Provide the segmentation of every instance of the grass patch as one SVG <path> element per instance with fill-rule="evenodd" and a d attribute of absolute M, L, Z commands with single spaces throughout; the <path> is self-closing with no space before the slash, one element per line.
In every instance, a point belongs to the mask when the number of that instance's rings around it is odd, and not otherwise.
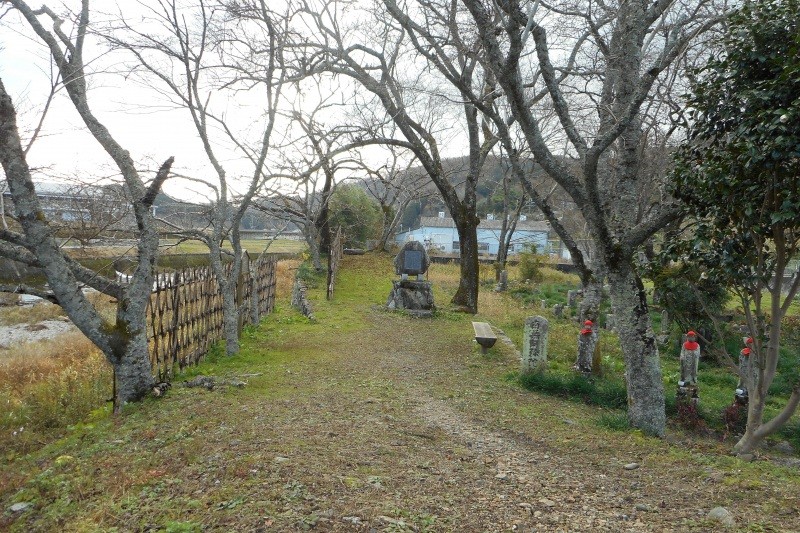
<path fill-rule="evenodd" d="M 616 431 L 627 431 L 631 429 L 631 427 L 627 417 L 627 413 L 616 411 L 614 412 L 603 412 L 596 420 L 596 424 L 600 427 Z"/>
<path fill-rule="evenodd" d="M 627 404 L 627 394 L 624 383 L 601 379 L 587 378 L 577 373 L 567 374 L 559 374 L 548 372 L 534 372 L 519 375 L 519 382 L 524 387 L 533 391 L 541 392 L 612 409 L 624 408 Z"/>

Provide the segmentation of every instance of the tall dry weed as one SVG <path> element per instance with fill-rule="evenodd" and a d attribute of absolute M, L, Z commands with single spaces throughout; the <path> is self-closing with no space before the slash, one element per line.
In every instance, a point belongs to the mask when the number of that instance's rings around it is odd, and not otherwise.
<path fill-rule="evenodd" d="M 291 293 L 294 282 L 296 272 L 302 261 L 299 259 L 278 260 L 276 275 L 276 293 L 278 298 L 282 298 Z"/>
<path fill-rule="evenodd" d="M 111 396 L 112 380 L 111 369 L 100 352 L 81 334 L 76 332 L 62 335 L 52 340 L 22 344 L 0 357 L 0 436 L 0 447 L 15 452 L 26 452 L 46 442 L 52 436 L 72 424 L 84 419 L 90 412 L 99 407 Z"/>
<path fill-rule="evenodd" d="M 16 305 L 0 308 L 0 325 L 4 325 L 8 326 L 13 325 L 30 323 L 31 324 L 54 318 L 65 316 L 63 309 L 57 305 L 46 301 L 42 301 L 30 306 L 20 306 Z"/>

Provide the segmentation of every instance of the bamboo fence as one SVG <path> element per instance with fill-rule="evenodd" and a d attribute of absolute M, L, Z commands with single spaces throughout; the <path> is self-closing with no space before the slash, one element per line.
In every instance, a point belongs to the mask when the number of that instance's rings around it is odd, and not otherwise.
<path fill-rule="evenodd" d="M 170 381 L 176 371 L 198 363 L 214 343 L 223 339 L 223 304 L 217 281 L 211 268 L 207 266 L 186 269 L 156 276 L 148 308 L 148 336 L 152 369 L 159 381 Z M 264 255 L 251 265 L 249 255 L 245 252 L 236 292 L 236 302 L 240 312 L 239 329 L 248 323 L 257 323 L 260 318 L 274 310 L 275 297 L 277 257 Z M 232 262 L 225 266 L 229 275 Z"/>

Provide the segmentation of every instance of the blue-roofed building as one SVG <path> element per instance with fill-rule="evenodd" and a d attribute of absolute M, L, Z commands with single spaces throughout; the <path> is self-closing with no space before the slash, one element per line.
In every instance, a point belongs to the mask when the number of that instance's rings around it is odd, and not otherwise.
<path fill-rule="evenodd" d="M 439 217 L 420 217 L 419 227 L 397 233 L 395 241 L 399 245 L 411 240 L 423 242 L 429 250 L 437 250 L 442 253 L 458 255 L 460 251 L 457 229 L 452 218 L 446 217 L 441 212 Z M 547 222 L 526 220 L 521 217 L 517 224 L 510 246 L 509 253 L 515 253 L 521 251 L 531 243 L 536 244 L 538 250 L 543 251 L 547 248 L 548 238 L 550 227 Z M 500 245 L 499 241 L 502 224 L 502 220 L 488 218 L 480 221 L 477 231 L 479 253 L 489 255 L 497 255 Z"/>

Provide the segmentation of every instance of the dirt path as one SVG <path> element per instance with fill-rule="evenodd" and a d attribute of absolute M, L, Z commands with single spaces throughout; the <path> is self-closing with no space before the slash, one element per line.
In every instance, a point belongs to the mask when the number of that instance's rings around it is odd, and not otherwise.
<path fill-rule="evenodd" d="M 469 398 L 469 391 L 456 388 L 470 385 L 450 376 L 462 374 L 453 367 L 464 363 L 463 358 L 438 357 L 435 342 L 431 342 L 436 325 L 429 323 L 414 323 L 412 332 L 401 322 L 378 317 L 373 319 L 365 344 L 374 347 L 384 363 L 381 367 L 385 374 L 393 377 L 393 386 L 402 391 L 409 405 L 405 416 L 411 427 L 422 425 L 431 442 L 438 447 L 461 450 L 458 460 L 463 468 L 447 470 L 446 483 L 470 492 L 461 503 L 459 528 L 472 531 L 531 530 L 537 528 L 548 531 L 620 531 L 667 530 L 671 528 L 662 520 L 651 521 L 644 515 L 660 513 L 654 505 L 634 502 L 641 485 L 635 472 L 621 470 L 626 473 L 614 477 L 603 467 L 586 469 L 585 459 L 550 450 L 544 435 L 537 431 L 519 432 L 499 430 L 480 418 L 490 415 L 468 401 L 470 408 L 466 413 L 455 398 Z M 507 349 L 506 357 L 494 362 L 497 367 L 513 366 L 512 351 Z M 432 392 L 443 387 L 452 391 L 444 397 L 434 398 Z M 421 337 L 428 342 L 408 342 Z M 490 390 L 489 394 L 513 392 Z M 522 395 L 520 401 L 532 401 Z M 480 356 L 472 354 L 473 359 L 481 360 Z M 439 471 L 447 469 L 440 464 Z"/>
<path fill-rule="evenodd" d="M 435 522 L 443 530 L 484 531 L 660 531 L 714 530 L 719 527 L 705 518 L 711 507 L 729 505 L 737 499 L 729 490 L 738 483 L 713 467 L 691 464 L 692 450 L 635 435 L 620 443 L 604 442 L 596 427 L 586 428 L 584 422 L 569 419 L 570 407 L 557 399 L 536 397 L 503 380 L 502 375 L 517 366 L 514 348 L 498 348 L 502 355 L 486 359 L 472 349 L 468 331 L 460 353 L 443 353 L 449 345 L 442 339 L 437 322 L 415 321 L 374 312 L 354 351 L 353 368 L 389 383 L 401 410 L 392 414 L 393 428 L 421 441 L 414 448 L 401 448 L 401 459 L 388 467 L 390 471 L 426 454 L 439 455 L 424 470 L 439 482 L 403 487 L 435 500 L 449 495 L 457 504 L 428 513 L 448 520 Z M 760 487 L 762 501 L 751 502 L 750 509 L 731 506 L 734 511 L 755 512 L 771 497 L 781 501 L 785 496 Z M 797 520 L 796 497 L 785 501 L 784 516 Z M 529 412 L 526 418 L 517 419 L 509 407 Z"/>
<path fill-rule="evenodd" d="M 164 400 L 139 407 L 121 419 L 78 430 L 68 439 L 6 470 L 8 490 L 0 502 L 4 509 L 24 500 L 32 504 L 22 515 L 4 514 L 0 526 L 19 531 L 361 531 L 493 532 L 498 531 L 718 531 L 720 526 L 705 519 L 709 509 L 721 505 L 733 511 L 742 531 L 800 531 L 798 474 L 741 463 L 673 435 L 669 442 L 601 429 L 595 422 L 600 410 L 524 391 L 505 377 L 518 366 L 516 354 L 501 343 L 485 357 L 474 346 L 468 321 L 460 317 L 417 320 L 363 306 L 358 316 L 342 314 L 335 306 L 350 305 L 345 294 L 328 309 L 321 307 L 317 324 L 309 324 L 290 313 L 279 314 L 245 341 L 243 355 L 206 364 L 204 373 L 247 380 L 245 388 L 189 389 L 176 385 Z"/>

